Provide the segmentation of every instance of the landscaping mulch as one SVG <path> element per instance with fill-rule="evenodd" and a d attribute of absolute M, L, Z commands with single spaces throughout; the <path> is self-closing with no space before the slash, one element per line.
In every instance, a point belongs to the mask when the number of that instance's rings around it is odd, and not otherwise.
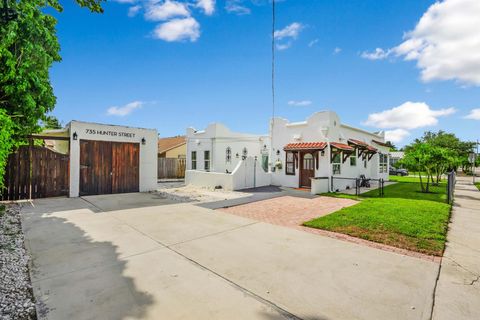
<path fill-rule="evenodd" d="M 0 204 L 0 319 L 5 320 L 24 320 L 37 319 L 35 306 L 28 266 L 29 257 L 25 249 L 23 232 L 21 226 L 19 207 L 18 205 L 10 205 L 6 207 Z"/>

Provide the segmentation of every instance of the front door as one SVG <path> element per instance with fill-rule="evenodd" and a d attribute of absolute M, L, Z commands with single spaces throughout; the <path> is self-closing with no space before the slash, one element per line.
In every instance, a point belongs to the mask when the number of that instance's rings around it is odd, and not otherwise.
<path fill-rule="evenodd" d="M 104 141 L 82 140 L 80 142 L 80 196 L 131 192 L 139 192 L 139 143 L 125 143 Z"/>
<path fill-rule="evenodd" d="M 311 179 L 309 179 L 314 177 L 314 157 L 312 153 L 302 153 L 301 155 L 300 170 L 300 187 L 310 188 L 311 186 Z"/>

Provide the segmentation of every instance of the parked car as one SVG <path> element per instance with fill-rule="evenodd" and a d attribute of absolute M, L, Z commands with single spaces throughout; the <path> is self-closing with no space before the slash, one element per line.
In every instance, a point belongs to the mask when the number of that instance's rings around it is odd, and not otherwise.
<path fill-rule="evenodd" d="M 394 167 L 390 167 L 389 171 L 389 175 L 403 176 L 407 176 L 409 174 L 407 169 L 399 168 L 398 169 Z"/>

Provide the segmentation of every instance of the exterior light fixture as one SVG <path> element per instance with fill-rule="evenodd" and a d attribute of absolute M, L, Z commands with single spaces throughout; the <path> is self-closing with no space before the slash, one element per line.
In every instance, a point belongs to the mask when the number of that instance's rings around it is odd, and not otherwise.
<path fill-rule="evenodd" d="M 14 20 L 17 18 L 18 14 L 14 9 L 8 7 L 8 0 L 3 0 L 3 5 L 0 9 L 0 21 L 7 23 L 10 21 Z"/>
<path fill-rule="evenodd" d="M 278 157 L 280 154 L 280 150 L 277 150 L 276 153 Z"/>
<path fill-rule="evenodd" d="M 142 145 L 145 145 L 146 143 L 146 139 L 143 137 L 141 141 Z"/>
<path fill-rule="evenodd" d="M 321 156 L 324 156 L 325 155 L 325 151 L 323 149 L 321 152 Z"/>
<path fill-rule="evenodd" d="M 72 136 L 73 140 L 77 140 L 78 138 L 78 136 L 76 132 L 74 132 Z"/>
<path fill-rule="evenodd" d="M 239 153 L 237 151 L 236 156 L 237 160 L 239 157 Z"/>

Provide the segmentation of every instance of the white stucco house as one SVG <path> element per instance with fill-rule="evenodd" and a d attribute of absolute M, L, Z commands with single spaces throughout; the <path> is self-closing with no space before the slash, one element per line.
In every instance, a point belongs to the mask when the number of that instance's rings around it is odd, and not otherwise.
<path fill-rule="evenodd" d="M 286 119 L 278 118 L 273 119 L 271 138 L 272 142 L 271 157 L 273 159 L 272 184 L 281 186 L 297 188 L 311 188 L 313 180 L 320 192 L 340 190 L 355 186 L 355 179 L 363 175 L 369 179 L 388 179 L 388 157 L 389 149 L 385 144 L 384 133 L 373 133 L 341 123 L 340 119 L 334 111 L 324 111 L 315 113 L 302 122 L 290 122 Z"/>
<path fill-rule="evenodd" d="M 235 190 L 271 184 L 271 180 L 268 174 L 269 168 L 269 161 L 270 139 L 269 135 L 258 135 L 233 132 L 223 125 L 218 123 L 212 123 L 205 130 L 199 131 L 193 128 L 188 128 L 186 133 L 187 143 L 187 157 L 186 184 L 191 184 L 213 188 L 218 187 L 231 190 Z"/>
<path fill-rule="evenodd" d="M 232 132 L 220 124 L 212 124 L 204 131 L 197 131 L 191 128 L 187 130 L 187 162 L 186 183 L 209 187 L 221 187 L 226 189 L 237 190 L 254 186 L 271 185 L 296 188 L 311 188 L 314 193 L 340 190 L 355 186 L 355 178 L 362 176 L 369 179 L 388 179 L 388 157 L 389 151 L 382 132 L 374 133 L 342 124 L 337 114 L 331 110 L 315 113 L 302 122 L 291 122 L 282 118 L 274 118 L 270 124 L 270 135 L 252 135 Z"/>

